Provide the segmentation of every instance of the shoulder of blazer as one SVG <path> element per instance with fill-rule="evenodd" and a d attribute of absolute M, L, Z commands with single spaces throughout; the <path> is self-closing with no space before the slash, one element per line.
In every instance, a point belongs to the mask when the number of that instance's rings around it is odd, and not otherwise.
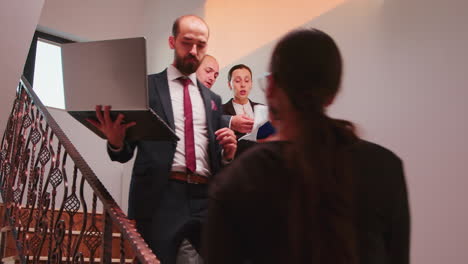
<path fill-rule="evenodd" d="M 236 115 L 232 102 L 234 100 L 231 98 L 227 103 L 222 105 L 223 109 L 223 113 L 227 115 Z"/>
<path fill-rule="evenodd" d="M 255 102 L 250 100 L 249 98 L 249 101 L 252 107 L 256 105 L 263 105 L 265 104 Z"/>
<path fill-rule="evenodd" d="M 382 146 L 372 142 L 360 139 L 355 146 L 356 150 L 366 154 L 376 159 L 383 160 L 391 161 L 396 163 L 400 163 L 402 162 L 399 156 L 398 157 L 395 153 L 388 149 Z"/>
<path fill-rule="evenodd" d="M 263 105 L 263 104 L 255 102 L 254 102 L 249 99 L 250 104 L 252 108 L 253 113 L 254 111 L 254 106 L 257 105 Z"/>
<path fill-rule="evenodd" d="M 161 81 L 166 81 L 167 83 L 167 69 L 166 69 L 161 72 L 149 75 L 148 74 L 148 79 L 156 80 Z"/>
<path fill-rule="evenodd" d="M 168 87 L 167 74 L 167 69 L 164 70 L 164 71 L 157 73 L 148 75 L 148 87 L 149 93 L 150 93 L 154 85 L 156 86 L 167 85 Z"/>

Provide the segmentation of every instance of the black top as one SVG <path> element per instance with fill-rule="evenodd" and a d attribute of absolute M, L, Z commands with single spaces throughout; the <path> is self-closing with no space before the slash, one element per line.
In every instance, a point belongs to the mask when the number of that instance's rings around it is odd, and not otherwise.
<path fill-rule="evenodd" d="M 208 264 L 217 263 L 288 263 L 287 243 L 288 239 L 288 204 L 285 198 L 290 196 L 287 192 L 288 178 L 293 176 L 287 167 L 281 154 L 286 142 L 271 142 L 256 145 L 218 174 L 210 186 L 210 206 L 204 235 L 205 259 Z M 396 155 L 381 146 L 365 141 L 360 141 L 351 150 L 354 173 L 356 206 L 355 211 L 360 263 L 392 263 L 405 264 L 409 262 L 409 215 L 406 186 L 401 161 Z"/>

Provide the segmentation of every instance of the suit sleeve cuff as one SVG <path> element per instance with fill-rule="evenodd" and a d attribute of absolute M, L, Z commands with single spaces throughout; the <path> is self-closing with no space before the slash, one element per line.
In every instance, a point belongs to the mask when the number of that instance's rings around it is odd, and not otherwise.
<path fill-rule="evenodd" d="M 226 165 L 230 164 L 233 160 L 234 159 L 228 159 L 224 158 L 224 150 L 221 150 L 221 154 L 222 160 L 221 158 L 222 165 Z"/>
<path fill-rule="evenodd" d="M 119 148 L 116 147 L 112 145 L 108 142 L 107 141 L 107 146 L 109 149 L 110 150 L 113 152 L 117 153 L 122 151 L 123 150 L 123 146 Z"/>

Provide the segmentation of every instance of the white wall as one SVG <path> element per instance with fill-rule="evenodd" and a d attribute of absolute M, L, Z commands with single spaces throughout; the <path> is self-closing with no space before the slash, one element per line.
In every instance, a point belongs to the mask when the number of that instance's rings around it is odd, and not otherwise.
<path fill-rule="evenodd" d="M 24 66 L 34 32 L 45 0 L 32 1 L 24 0 L 2 0 L 0 3 L 0 36 L 2 36 L 0 43 L 0 135 L 3 135 L 12 106 L 15 95 L 16 88 L 23 71 Z"/>
<path fill-rule="evenodd" d="M 61 33 L 65 36 L 70 36 L 74 38 L 90 40 L 100 40 L 133 37 L 138 37 L 142 36 L 143 11 L 145 7 L 145 0 L 134 0 L 130 1 L 124 0 L 102 0 L 98 1 L 92 0 L 68 1 L 53 0 L 46 0 L 44 6 L 40 19 L 39 24 L 42 28 L 49 29 L 53 32 Z"/>
<path fill-rule="evenodd" d="M 127 0 L 75 1 L 46 0 L 38 26 L 41 30 L 74 40 L 86 41 L 135 37 L 143 36 L 143 17 L 145 6 L 145 1 L 141 0 L 125 1 Z M 126 211 L 128 192 L 128 185 L 122 185 L 123 178 L 130 175 L 123 175 L 123 165 L 116 162 L 111 162 L 107 155 L 105 142 L 75 120 L 66 112 L 54 109 L 49 109 L 51 113 L 65 132 L 72 142 L 120 206 Z"/>
<path fill-rule="evenodd" d="M 468 123 L 464 117 L 468 110 L 468 106 L 464 99 L 468 97 L 466 70 L 468 35 L 466 30 L 468 2 L 459 0 L 440 1 L 430 0 L 415 0 L 411 1 L 395 0 L 384 3 L 384 12 L 380 18 L 382 26 L 378 28 L 381 33 L 382 51 L 381 56 L 382 72 L 373 79 L 382 84 L 376 105 L 383 103 L 380 116 L 368 117 L 370 125 L 368 129 L 369 136 L 385 142 L 399 153 L 406 162 L 413 218 L 413 263 L 466 263 L 468 258 L 468 205 L 462 201 L 467 199 L 465 188 L 468 184 L 467 172 L 468 168 Z"/>

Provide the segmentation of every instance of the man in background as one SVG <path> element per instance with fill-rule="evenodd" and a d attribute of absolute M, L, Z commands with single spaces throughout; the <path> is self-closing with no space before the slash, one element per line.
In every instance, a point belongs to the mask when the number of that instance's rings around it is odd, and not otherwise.
<path fill-rule="evenodd" d="M 216 59 L 213 56 L 206 54 L 196 72 L 198 80 L 208 88 L 212 89 L 211 88 L 214 84 L 219 74 L 219 65 Z"/>

